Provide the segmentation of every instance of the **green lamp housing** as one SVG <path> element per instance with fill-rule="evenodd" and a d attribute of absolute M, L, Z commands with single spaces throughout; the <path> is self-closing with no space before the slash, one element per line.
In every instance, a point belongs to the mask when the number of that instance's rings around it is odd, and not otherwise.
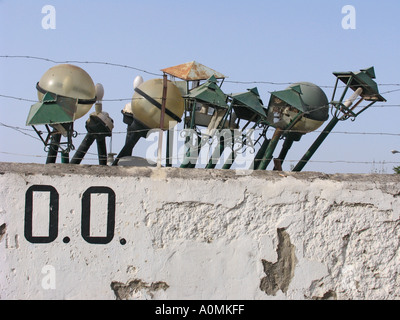
<path fill-rule="evenodd" d="M 217 84 L 217 80 L 215 76 L 211 76 L 206 82 L 199 86 L 191 90 L 188 95 L 185 96 L 185 98 L 195 100 L 200 102 L 208 106 L 216 108 L 228 109 L 228 106 L 226 102 L 226 96 Z"/>
<path fill-rule="evenodd" d="M 307 82 L 301 82 L 290 85 L 286 90 L 276 91 L 271 93 L 267 114 L 267 123 L 273 127 L 285 130 L 289 128 L 293 131 L 301 135 L 318 129 L 329 117 L 329 103 L 327 97 L 320 87 L 314 84 Z"/>
<path fill-rule="evenodd" d="M 74 121 L 74 115 L 77 109 L 77 99 L 60 96 L 53 93 L 47 92 L 44 96 L 42 101 L 32 105 L 26 121 L 27 126 L 35 125 L 56 124 L 72 122 Z"/>
<path fill-rule="evenodd" d="M 332 99 L 330 103 L 335 111 L 332 118 L 314 142 L 299 161 L 292 171 L 301 171 L 322 143 L 340 120 L 346 120 L 350 118 L 353 120 L 372 105 L 378 101 L 384 102 L 387 100 L 379 94 L 378 86 L 374 80 L 375 76 L 374 66 L 366 69 L 362 69 L 358 72 L 333 72 L 337 79 L 333 92 Z M 335 96 L 338 86 L 339 81 L 345 83 L 346 85 L 339 100 L 335 100 Z M 356 109 L 359 105 L 363 100 L 370 101 L 369 105 Z M 352 95 L 345 100 L 346 94 L 349 88 L 354 91 Z M 359 99 L 355 104 L 354 101 L 359 98 Z"/>
<path fill-rule="evenodd" d="M 355 118 L 376 102 L 386 102 L 386 99 L 380 95 L 377 83 L 372 79 L 375 79 L 375 75 L 374 67 L 363 69 L 357 72 L 332 72 L 337 77 L 331 101 L 331 103 L 336 109 L 335 117 L 339 117 L 339 112 L 343 113 L 341 120 L 347 119 L 351 117 Z M 343 82 L 346 86 L 339 100 L 335 100 L 335 96 L 339 81 Z M 344 100 L 349 88 L 354 91 L 353 98 L 352 96 L 347 104 Z M 357 106 L 364 100 L 372 102 L 370 104 L 356 111 Z M 353 105 L 353 101 L 359 97 L 362 97 L 359 101 Z"/>
<path fill-rule="evenodd" d="M 261 99 L 257 88 L 248 89 L 248 91 L 243 93 L 239 93 L 230 95 L 231 99 L 232 99 L 231 104 L 236 115 L 240 119 L 256 122 L 259 119 L 266 119 L 267 115 L 266 110 L 263 105 L 263 101 Z"/>
<path fill-rule="evenodd" d="M 227 97 L 218 85 L 216 77 L 213 75 L 206 80 L 203 84 L 190 90 L 188 94 L 183 96 L 185 100 L 186 108 L 191 111 L 191 115 L 185 118 L 185 125 L 191 128 L 195 126 L 209 127 L 218 125 L 226 116 L 229 113 L 230 107 L 227 103 Z M 213 109 L 214 111 L 210 114 Z M 225 121 L 224 127 L 226 125 Z"/>

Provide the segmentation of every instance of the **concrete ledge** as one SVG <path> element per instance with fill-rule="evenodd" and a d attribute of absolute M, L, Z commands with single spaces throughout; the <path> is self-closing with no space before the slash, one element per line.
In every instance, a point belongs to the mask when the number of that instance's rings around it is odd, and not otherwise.
<path fill-rule="evenodd" d="M 0 175 L 9 172 L 29 175 L 38 174 L 49 176 L 72 175 L 106 176 L 127 177 L 156 177 L 168 179 L 174 178 L 203 180 L 214 179 L 240 179 L 244 177 L 250 177 L 255 179 L 278 180 L 288 177 L 292 177 L 298 179 L 312 181 L 316 179 L 339 181 L 364 181 L 381 183 L 400 182 L 400 175 L 392 174 L 327 174 L 319 172 L 282 172 L 267 170 L 263 171 L 259 170 L 232 170 L 210 169 L 198 169 L 166 168 L 114 166 L 84 165 L 62 164 L 11 163 L 0 162 Z"/>
<path fill-rule="evenodd" d="M 230 299 L 234 300 L 267 299 L 400 299 L 400 255 L 400 175 L 356 174 L 327 174 L 315 172 L 290 172 L 101 166 L 49 164 L 0 163 L 0 299 Z"/>

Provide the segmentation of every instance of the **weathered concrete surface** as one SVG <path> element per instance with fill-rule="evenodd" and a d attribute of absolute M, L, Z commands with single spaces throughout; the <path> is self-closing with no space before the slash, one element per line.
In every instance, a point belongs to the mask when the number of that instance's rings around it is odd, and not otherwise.
<path fill-rule="evenodd" d="M 0 163 L 0 299 L 320 299 L 400 299 L 400 175 L 364 175 L 275 172 L 162 168 L 107 167 L 57 164 L 49 165 Z M 58 210 L 57 233 L 49 243 L 35 243 L 40 235 L 49 238 L 49 192 L 31 191 L 33 206 L 29 206 L 28 196 L 32 186 L 52 186 L 58 194 Z M 98 189 L 90 195 L 89 208 L 85 207 L 87 192 L 92 187 L 105 187 L 115 194 L 115 222 L 107 229 L 110 199 Z M 105 238 L 107 231 L 112 231 L 112 239 L 106 243 L 89 243 L 82 230 L 88 215 L 81 212 L 90 213 L 90 239 L 99 242 L 94 237 Z M 31 213 L 32 225 L 25 223 Z"/>

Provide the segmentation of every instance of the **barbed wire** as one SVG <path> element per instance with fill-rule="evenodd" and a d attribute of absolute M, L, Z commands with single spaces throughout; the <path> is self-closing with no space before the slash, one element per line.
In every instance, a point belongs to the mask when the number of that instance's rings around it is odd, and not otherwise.
<path fill-rule="evenodd" d="M 290 129 L 285 132 L 292 133 L 308 134 L 315 133 L 315 134 L 322 133 L 342 134 L 355 135 L 371 135 L 392 136 L 400 136 L 400 131 L 399 133 L 393 132 L 370 132 L 348 131 L 333 131 L 315 130 L 310 132 L 306 132 L 299 130 Z M 36 132 L 35 130 L 27 128 L 22 128 L 18 126 L 14 126 L 5 124 L 0 121 L 0 127 L 4 127 L 12 129 L 24 134 L 29 135 L 21 131 Z M 145 132 L 150 130 L 148 129 L 141 129 L 139 130 L 113 131 L 112 134 L 114 134 L 140 133 Z M 181 132 L 186 131 L 191 129 L 187 128 L 180 129 L 174 128 L 173 130 L 177 132 Z M 100 134 L 109 135 L 111 132 L 106 131 L 104 132 L 96 132 L 96 135 L 102 135 Z M 82 135 L 86 135 L 88 132 L 76 132 L 76 136 Z M 258 131 L 262 132 L 265 128 L 255 128 L 251 130 Z M 41 140 L 33 136 L 32 136 L 30 136 L 38 140 Z M 274 128 L 269 128 L 269 130 L 274 130 Z M 232 130 L 230 129 L 221 129 L 224 130 Z M 157 128 L 153 129 L 157 131 Z M 240 131 L 240 128 L 236 129 Z"/>
<path fill-rule="evenodd" d="M 400 164 L 400 161 L 388 161 L 384 160 L 380 161 L 372 160 L 374 161 L 337 160 L 311 160 L 311 159 L 306 162 L 309 163 L 323 163 L 332 164 L 336 163 L 349 164 L 354 164 L 377 165 L 396 165 Z M 0 154 L 8 155 L 13 156 L 27 157 L 40 158 L 44 159 L 49 157 L 46 155 L 42 155 L 21 153 L 17 153 L 2 151 L 0 151 Z M 183 157 L 162 157 L 161 162 L 169 161 L 173 161 L 175 165 L 179 165 L 179 162 L 183 162 Z M 98 161 L 98 158 L 78 157 L 74 157 L 75 160 Z M 285 159 L 285 163 L 296 163 L 302 160 L 299 159 Z M 249 163 L 254 160 L 262 160 L 262 158 L 252 158 L 247 160 L 248 164 Z M 154 163 L 158 160 L 154 158 L 155 159 L 144 159 L 146 160 L 150 160 L 149 165 L 152 161 Z M 206 163 L 196 163 L 203 166 L 207 164 L 209 159 L 208 158 Z M 97 154 L 87 152 L 86 153 L 92 156 Z"/>
<path fill-rule="evenodd" d="M 36 100 L 20 97 L 1 94 L 0 93 L 0 98 L 17 100 L 21 101 L 25 101 L 35 103 L 39 101 L 37 100 Z M 132 98 L 119 98 L 103 99 L 100 101 L 105 102 L 114 102 L 131 101 L 137 99 L 143 99 L 140 97 L 136 98 L 130 97 Z M 400 104 L 376 104 L 369 107 L 372 108 L 395 108 L 400 107 Z M 394 90 L 386 93 L 390 93 L 396 91 L 400 91 L 400 89 L 396 90 Z M 159 100 L 163 99 L 160 97 L 153 98 L 157 100 Z"/>
<path fill-rule="evenodd" d="M 32 131 L 32 132 L 35 130 L 30 130 L 26 128 L 22 128 L 14 126 L 3 124 L 5 123 L 0 123 L 0 127 L 1 126 L 15 130 L 20 133 L 35 139 L 41 141 L 38 137 L 31 135 L 23 131 Z"/>
<path fill-rule="evenodd" d="M 56 64 L 70 63 L 83 64 L 93 64 L 104 65 L 123 68 L 130 69 L 149 74 L 162 77 L 164 75 L 161 73 L 157 73 L 140 68 L 124 64 L 115 63 L 111 62 L 99 61 L 70 60 L 56 60 L 48 58 L 28 55 L 0 55 L 0 58 L 7 59 L 26 59 L 39 60 Z M 280 85 L 292 85 L 298 82 L 285 82 L 263 81 L 249 81 L 227 80 L 225 77 L 224 82 L 235 84 L 257 84 Z M 400 86 L 400 83 L 378 83 L 379 86 Z M 333 88 L 336 86 L 330 85 L 318 85 L 322 88 Z M 400 89 L 396 90 L 398 89 L 385 92 L 388 93 L 396 91 L 400 91 Z"/>
<path fill-rule="evenodd" d="M 95 64 L 104 65 L 129 69 L 132 69 L 141 72 L 157 76 L 162 76 L 162 74 L 159 74 L 135 67 L 127 65 L 108 62 L 98 61 L 89 61 L 71 60 L 67 60 L 59 61 L 48 58 L 34 56 L 24 55 L 0 55 L 0 58 L 12 58 L 31 59 L 44 61 L 49 62 L 56 64 L 66 64 L 70 63 L 85 64 Z"/>
<path fill-rule="evenodd" d="M 26 55 L 0 55 L 0 58 L 7 59 L 25 59 L 38 60 L 58 64 L 66 63 L 83 64 L 94 64 L 129 69 L 160 77 L 162 77 L 162 73 L 157 73 L 133 66 L 123 64 L 99 61 L 65 60 L 56 60 L 48 58 Z M 399 162 L 391 162 L 385 161 L 381 162 L 373 161 L 330 160 L 309 160 L 310 163 L 326 163 L 333 164 L 337 163 L 346 164 L 367 164 L 371 165 L 384 164 L 399 164 Z M 386 132 L 362 132 L 340 131 L 331 131 L 332 134 L 358 135 L 391 136 L 400 136 L 400 133 Z M 274 85 L 278 86 L 295 84 L 296 82 L 253 81 L 237 81 L 224 79 L 224 83 L 239 84 L 261 84 Z M 30 132 L 35 132 L 34 130 L 11 125 L 0 122 L 0 126 L 13 130 L 36 140 L 41 141 L 38 137 L 30 134 Z M 39 158 L 46 158 L 48 155 L 41 155 L 14 153 L 0 150 L 0 154 L 16 156 L 21 156 Z M 36 103 L 36 100 L 4 94 L 0 94 L 0 98 Z M 400 104 L 376 104 L 370 107 L 377 108 L 399 108 Z M 132 101 L 132 98 L 114 98 L 110 99 L 103 99 L 102 102 L 113 102 Z M 399 87 L 400 83 L 379 83 L 378 86 L 395 87 Z M 180 157 L 164 157 L 160 160 L 165 162 L 167 159 L 171 161 L 178 161 Z M 381 92 L 382 95 L 400 91 L 400 88 Z M 111 133 L 114 135 L 127 134 L 127 131 L 120 131 Z M 85 157 L 85 161 L 96 161 L 98 158 Z M 335 88 L 335 86 L 327 85 L 320 85 L 321 88 Z M 285 162 L 291 163 L 301 161 L 299 160 L 285 160 Z M 316 130 L 310 133 L 323 133 L 326 131 L 320 130 Z M 130 133 L 147 131 L 149 130 L 140 130 L 130 131 Z M 86 135 L 88 132 L 80 132 L 76 135 Z M 92 156 L 97 154 L 88 152 L 85 154 Z M 265 130 L 263 128 L 255 128 L 255 131 Z M 288 130 L 291 132 L 300 132 L 293 130 Z M 109 132 L 104 132 L 104 134 L 109 135 Z M 179 130 L 175 129 L 177 131 L 188 130 L 184 129 Z M 315 109 L 308 112 L 315 112 Z M 260 159 L 251 159 L 254 160 L 262 160 Z M 80 160 L 84 160 L 83 156 Z M 100 132 L 97 134 L 103 134 Z"/>

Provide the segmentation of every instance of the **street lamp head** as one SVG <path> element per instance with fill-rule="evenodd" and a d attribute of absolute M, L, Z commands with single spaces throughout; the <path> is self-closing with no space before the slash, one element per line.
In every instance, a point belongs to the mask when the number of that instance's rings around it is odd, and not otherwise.
<path fill-rule="evenodd" d="M 290 125 L 299 115 L 303 115 L 291 129 L 302 134 L 316 130 L 329 118 L 329 102 L 323 90 L 315 84 L 307 82 L 301 82 L 290 85 L 286 90 L 272 92 L 271 95 L 268 107 L 267 121 L 274 127 L 284 129 Z"/>
<path fill-rule="evenodd" d="M 163 91 L 163 79 L 153 79 L 142 83 L 137 86 L 133 95 L 131 103 L 131 111 L 135 119 L 140 122 L 146 127 L 150 129 L 159 128 L 160 126 L 160 120 Z M 171 121 L 180 122 L 184 111 L 184 101 L 178 88 L 171 81 L 167 81 L 167 91 L 165 109 L 165 115 L 163 128 L 169 128 L 169 122 Z"/>
<path fill-rule="evenodd" d="M 88 73 L 81 68 L 70 64 L 60 64 L 51 68 L 45 72 L 37 84 L 38 97 L 41 102 L 47 92 L 57 96 L 69 98 L 77 100 L 76 110 L 73 117 L 73 121 L 83 117 L 91 108 L 96 101 L 96 90 L 94 82 Z"/>

